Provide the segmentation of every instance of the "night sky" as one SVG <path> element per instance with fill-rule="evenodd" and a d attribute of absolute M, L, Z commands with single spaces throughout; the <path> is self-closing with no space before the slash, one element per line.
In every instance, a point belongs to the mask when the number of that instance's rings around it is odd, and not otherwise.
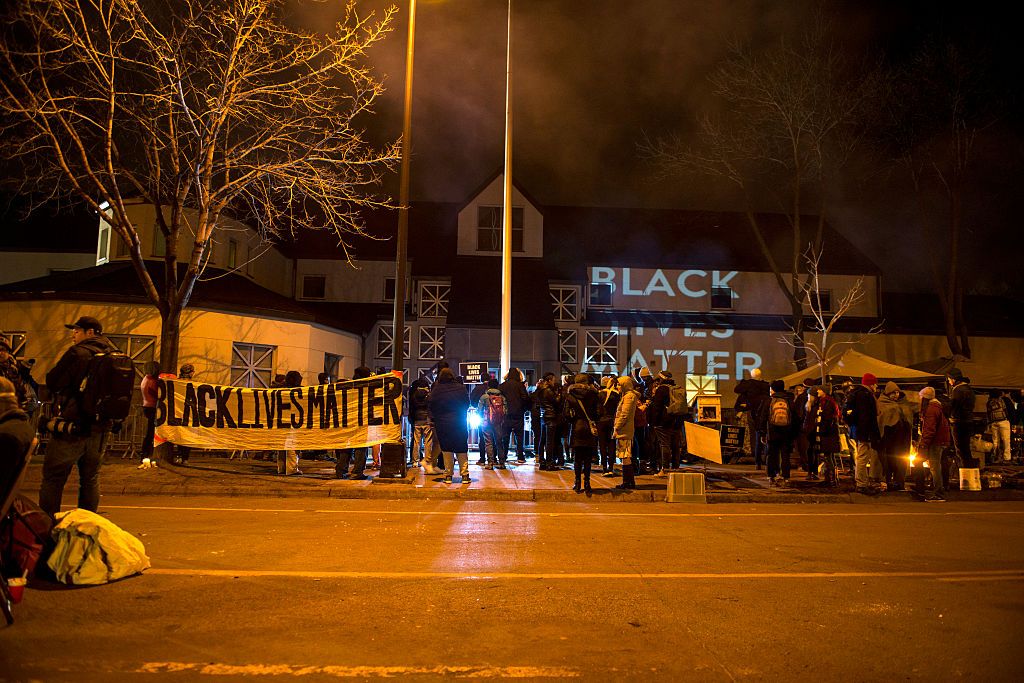
<path fill-rule="evenodd" d="M 729 190 L 699 176 L 664 180 L 636 152 L 643 135 L 689 134 L 700 111 L 712 104 L 707 74 L 727 54 L 730 40 L 759 47 L 799 33 L 820 6 L 833 21 L 850 56 L 900 63 L 929 35 L 941 35 L 961 44 L 983 43 L 993 61 L 992 72 L 1005 83 L 1005 116 L 978 141 L 977 184 L 968 197 L 966 214 L 968 283 L 980 292 L 1024 291 L 1019 267 L 1022 253 L 1014 196 L 1022 178 L 1021 72 L 1013 21 L 999 3 L 873 2 L 818 2 L 734 0 L 514 0 L 513 41 L 514 99 L 514 176 L 540 203 L 739 210 Z M 476 187 L 502 166 L 503 150 L 506 3 L 502 0 L 419 0 L 414 91 L 412 199 L 463 202 Z M 883 268 L 888 289 L 927 289 L 930 284 L 922 255 L 925 243 L 908 225 L 909 197 L 866 154 L 853 162 L 847 177 L 834 185 L 834 224 Z M 372 55 L 389 88 L 371 128 L 379 135 L 400 134 L 407 4 L 400 2 L 395 32 Z M 390 3 L 362 0 L 359 7 L 378 8 Z M 310 12 L 323 13 L 323 5 L 311 5 Z"/>

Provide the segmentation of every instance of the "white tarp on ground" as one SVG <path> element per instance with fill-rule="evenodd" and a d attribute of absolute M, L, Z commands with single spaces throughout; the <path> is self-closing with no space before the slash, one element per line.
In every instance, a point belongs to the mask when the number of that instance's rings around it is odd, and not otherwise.
<path fill-rule="evenodd" d="M 826 366 L 826 375 L 834 377 L 848 377 L 858 379 L 867 373 L 873 374 L 880 380 L 918 380 L 923 383 L 943 374 L 912 369 L 883 361 L 852 349 L 848 349 L 834 361 Z M 807 378 L 818 379 L 821 374 L 818 364 L 813 366 L 781 378 L 788 387 L 799 385 Z"/>
<path fill-rule="evenodd" d="M 961 357 L 942 357 L 914 364 L 913 367 L 919 370 L 945 375 L 951 368 L 956 367 L 968 378 L 973 386 L 1006 389 L 1017 389 L 1024 388 L 1024 354 L 1012 358 L 1008 356 L 1003 358 L 987 357 L 976 359 L 965 359 Z"/>

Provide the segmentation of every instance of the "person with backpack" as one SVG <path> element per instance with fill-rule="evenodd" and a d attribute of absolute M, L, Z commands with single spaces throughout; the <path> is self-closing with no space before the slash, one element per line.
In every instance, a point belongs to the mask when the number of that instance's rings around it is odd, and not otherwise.
<path fill-rule="evenodd" d="M 882 464 L 883 475 L 887 491 L 904 491 L 909 452 L 913 433 L 914 408 L 895 382 L 891 381 L 886 384 L 882 393 L 877 402 L 880 440 L 879 452 Z"/>
<path fill-rule="evenodd" d="M 653 393 L 647 405 L 647 417 L 653 431 L 658 456 L 657 460 L 652 458 L 652 469 L 656 470 L 655 477 L 666 478 L 669 470 L 679 466 L 677 454 L 681 448 L 681 436 L 683 423 L 687 409 L 684 387 L 677 387 L 671 373 L 666 370 L 658 373 Z"/>
<path fill-rule="evenodd" d="M 506 469 L 505 459 L 501 457 L 502 430 L 506 414 L 506 406 L 505 397 L 498 388 L 498 383 L 496 379 L 492 378 L 486 382 L 486 390 L 477 403 L 477 413 L 481 418 L 479 431 L 481 439 L 480 449 L 486 459 L 484 466 L 485 470 Z"/>
<path fill-rule="evenodd" d="M 799 426 L 796 421 L 793 394 L 785 389 L 783 380 L 775 380 L 770 385 L 769 399 L 765 413 L 766 419 L 761 431 L 766 434 L 767 458 L 767 470 L 769 486 L 788 486 L 790 475 L 790 456 L 795 436 Z"/>
<path fill-rule="evenodd" d="M 988 428 L 992 438 L 993 448 L 993 459 L 997 461 L 1009 462 L 1011 458 L 1010 436 L 1011 432 L 1010 417 L 1013 412 L 1013 407 L 1008 398 L 1004 396 L 1002 390 L 994 389 L 989 392 L 989 396 L 986 406 L 986 413 Z"/>
<path fill-rule="evenodd" d="M 590 481 L 593 461 L 598 445 L 598 430 L 596 419 L 598 412 L 598 393 L 589 375 L 584 373 L 578 373 L 574 378 L 574 382 L 568 389 L 565 405 L 565 415 L 569 428 L 569 442 L 573 455 L 574 482 L 573 489 L 576 493 L 584 492 L 589 496 L 592 492 Z"/>
<path fill-rule="evenodd" d="M 72 468 L 77 466 L 79 475 L 78 507 L 95 513 L 99 503 L 99 479 L 103 453 L 113 420 L 97 413 L 95 403 L 87 405 L 83 385 L 97 384 L 95 356 L 115 351 L 113 344 L 103 335 L 101 322 L 92 316 L 81 316 L 75 322 L 64 325 L 71 330 L 72 345 L 46 375 L 46 384 L 54 402 L 54 414 L 68 427 L 52 434 L 45 453 L 38 505 L 52 517 L 60 511 L 63 491 Z M 131 389 L 134 389 L 134 370 L 131 379 Z"/>
<path fill-rule="evenodd" d="M 621 398 L 616 377 L 612 376 L 607 376 L 602 379 L 602 387 L 599 391 L 599 401 L 598 412 L 599 448 L 603 477 L 615 477 L 616 444 L 613 435 L 614 420 L 618 404 Z"/>
<path fill-rule="evenodd" d="M 877 451 L 880 441 L 876 398 L 874 392 L 878 381 L 873 373 L 864 373 L 860 385 L 852 387 L 846 397 L 843 409 L 843 419 L 850 429 L 850 437 L 856 442 L 856 450 L 854 458 L 856 492 L 871 494 L 877 493 L 881 475 L 881 466 Z"/>
<path fill-rule="evenodd" d="M 920 435 L 917 445 L 919 453 L 924 461 L 928 463 L 932 481 L 932 492 L 924 500 L 944 501 L 945 479 L 942 462 L 942 454 L 951 441 L 949 425 L 941 403 L 937 399 L 934 387 L 928 386 L 920 390 L 919 395 L 921 402 L 920 412 L 921 416 Z"/>
<path fill-rule="evenodd" d="M 506 415 L 501 434 L 501 463 L 506 462 L 511 437 L 515 435 L 517 456 L 516 464 L 525 464 L 525 414 L 530 408 L 531 399 L 524 383 L 524 376 L 518 368 L 513 367 L 509 370 L 499 388 L 506 401 Z"/>
<path fill-rule="evenodd" d="M 156 361 L 150 361 L 145 364 L 144 374 L 140 383 L 140 389 L 142 400 L 142 412 L 146 422 L 145 432 L 141 446 L 141 459 L 152 458 L 154 449 L 155 420 L 158 397 L 160 366 Z"/>

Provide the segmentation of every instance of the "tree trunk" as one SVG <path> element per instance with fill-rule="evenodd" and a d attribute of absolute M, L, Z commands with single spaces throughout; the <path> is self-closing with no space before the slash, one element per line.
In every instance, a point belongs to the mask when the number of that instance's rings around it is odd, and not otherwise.
<path fill-rule="evenodd" d="M 181 306 L 173 305 L 161 310 L 160 366 L 162 371 L 177 374 L 180 336 L 180 329 Z"/>

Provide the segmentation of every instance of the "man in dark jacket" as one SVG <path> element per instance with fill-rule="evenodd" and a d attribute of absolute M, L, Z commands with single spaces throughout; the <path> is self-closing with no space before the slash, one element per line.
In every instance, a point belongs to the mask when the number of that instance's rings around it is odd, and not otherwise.
<path fill-rule="evenodd" d="M 970 446 L 973 429 L 972 423 L 975 403 L 975 396 L 969 378 L 963 376 L 962 372 L 959 368 L 953 367 L 947 372 L 947 381 L 950 387 L 950 421 L 952 428 L 952 437 L 956 453 L 963 468 L 978 468 L 978 461 L 973 457 Z"/>
<path fill-rule="evenodd" d="M 750 440 L 752 453 L 757 469 L 761 469 L 764 461 L 764 455 L 765 445 L 761 442 L 765 435 L 762 430 L 765 417 L 765 410 L 769 397 L 769 382 L 762 380 L 762 372 L 758 367 L 751 371 L 751 377 L 740 381 L 733 390 L 737 393 L 737 398 L 734 406 L 735 410 L 744 412 Z"/>
<path fill-rule="evenodd" d="M 597 451 L 598 441 L 595 431 L 598 408 L 598 393 L 591 380 L 590 376 L 584 373 L 578 373 L 567 391 L 564 412 L 570 430 L 569 443 L 573 453 L 574 471 L 573 491 L 591 493 L 591 476 L 592 462 Z"/>
<path fill-rule="evenodd" d="M 540 469 L 546 471 L 552 471 L 558 469 L 564 461 L 564 457 L 561 441 L 563 425 L 562 414 L 562 397 L 556 376 L 550 372 L 545 374 L 542 384 L 537 390 L 533 398 L 541 403 L 541 416 L 545 440 Z"/>
<path fill-rule="evenodd" d="M 613 436 L 615 415 L 621 397 L 618 386 L 617 378 L 613 376 L 607 376 L 602 379 L 602 387 L 599 391 L 598 425 L 599 431 L 599 447 L 602 469 L 604 476 L 614 476 L 614 468 L 616 457 L 616 442 Z"/>
<path fill-rule="evenodd" d="M 354 448 L 342 449 L 337 452 L 336 471 L 336 479 L 364 480 L 368 478 L 364 473 L 370 448 Z M 352 379 L 356 380 L 370 377 L 373 373 L 371 369 L 365 366 L 359 366 L 354 371 Z M 349 472 L 349 466 L 351 462 L 352 466 L 351 474 Z"/>
<path fill-rule="evenodd" d="M 420 377 L 411 383 L 409 393 L 409 417 L 411 425 L 410 465 L 422 464 L 425 474 L 430 475 L 439 473 L 435 466 L 436 459 L 435 448 L 435 439 L 428 409 L 429 383 L 426 378 Z"/>
<path fill-rule="evenodd" d="M 525 428 L 525 413 L 530 407 L 530 396 L 526 388 L 521 371 L 517 368 L 511 368 L 498 388 L 505 397 L 507 413 L 501 435 L 502 441 L 501 454 L 501 461 L 506 462 L 511 436 L 516 436 L 517 464 L 526 463 L 524 446 Z"/>
<path fill-rule="evenodd" d="M 856 442 L 855 467 L 856 490 L 862 493 L 875 493 L 875 483 L 880 482 L 882 469 L 877 449 L 880 443 L 880 437 L 875 389 L 878 379 L 871 373 L 864 373 L 861 384 L 852 388 L 847 396 L 843 410 L 843 420 L 849 426 L 851 438 Z"/>
<path fill-rule="evenodd" d="M 46 385 L 54 398 L 55 412 L 67 424 L 76 426 L 76 433 L 53 433 L 47 446 L 43 466 L 43 476 L 39 497 L 40 507 L 52 516 L 60 511 L 63 491 L 72 468 L 77 466 L 79 474 L 79 491 L 77 507 L 95 512 L 99 502 L 99 475 L 109 424 L 95 421 L 94 416 L 85 415 L 81 388 L 88 374 L 91 361 L 95 354 L 113 350 L 113 345 L 102 334 L 102 325 L 97 319 L 89 316 L 82 316 L 73 323 L 64 326 L 71 330 L 72 344 L 46 376 Z"/>
<path fill-rule="evenodd" d="M 776 380 L 770 384 L 770 394 L 761 431 L 766 434 L 767 446 L 767 470 L 770 486 L 788 486 L 790 471 L 790 456 L 794 439 L 800 427 L 796 417 L 793 394 L 785 389 L 783 380 Z"/>
<path fill-rule="evenodd" d="M 676 386 L 671 373 L 667 371 L 660 371 L 657 376 L 652 395 L 647 407 L 648 422 L 652 429 L 659 457 L 657 462 L 652 463 L 652 469 L 656 469 L 656 477 L 665 478 L 673 465 L 673 453 L 679 444 L 683 422 L 683 416 L 670 414 L 668 410 L 670 401 L 670 387 Z"/>

